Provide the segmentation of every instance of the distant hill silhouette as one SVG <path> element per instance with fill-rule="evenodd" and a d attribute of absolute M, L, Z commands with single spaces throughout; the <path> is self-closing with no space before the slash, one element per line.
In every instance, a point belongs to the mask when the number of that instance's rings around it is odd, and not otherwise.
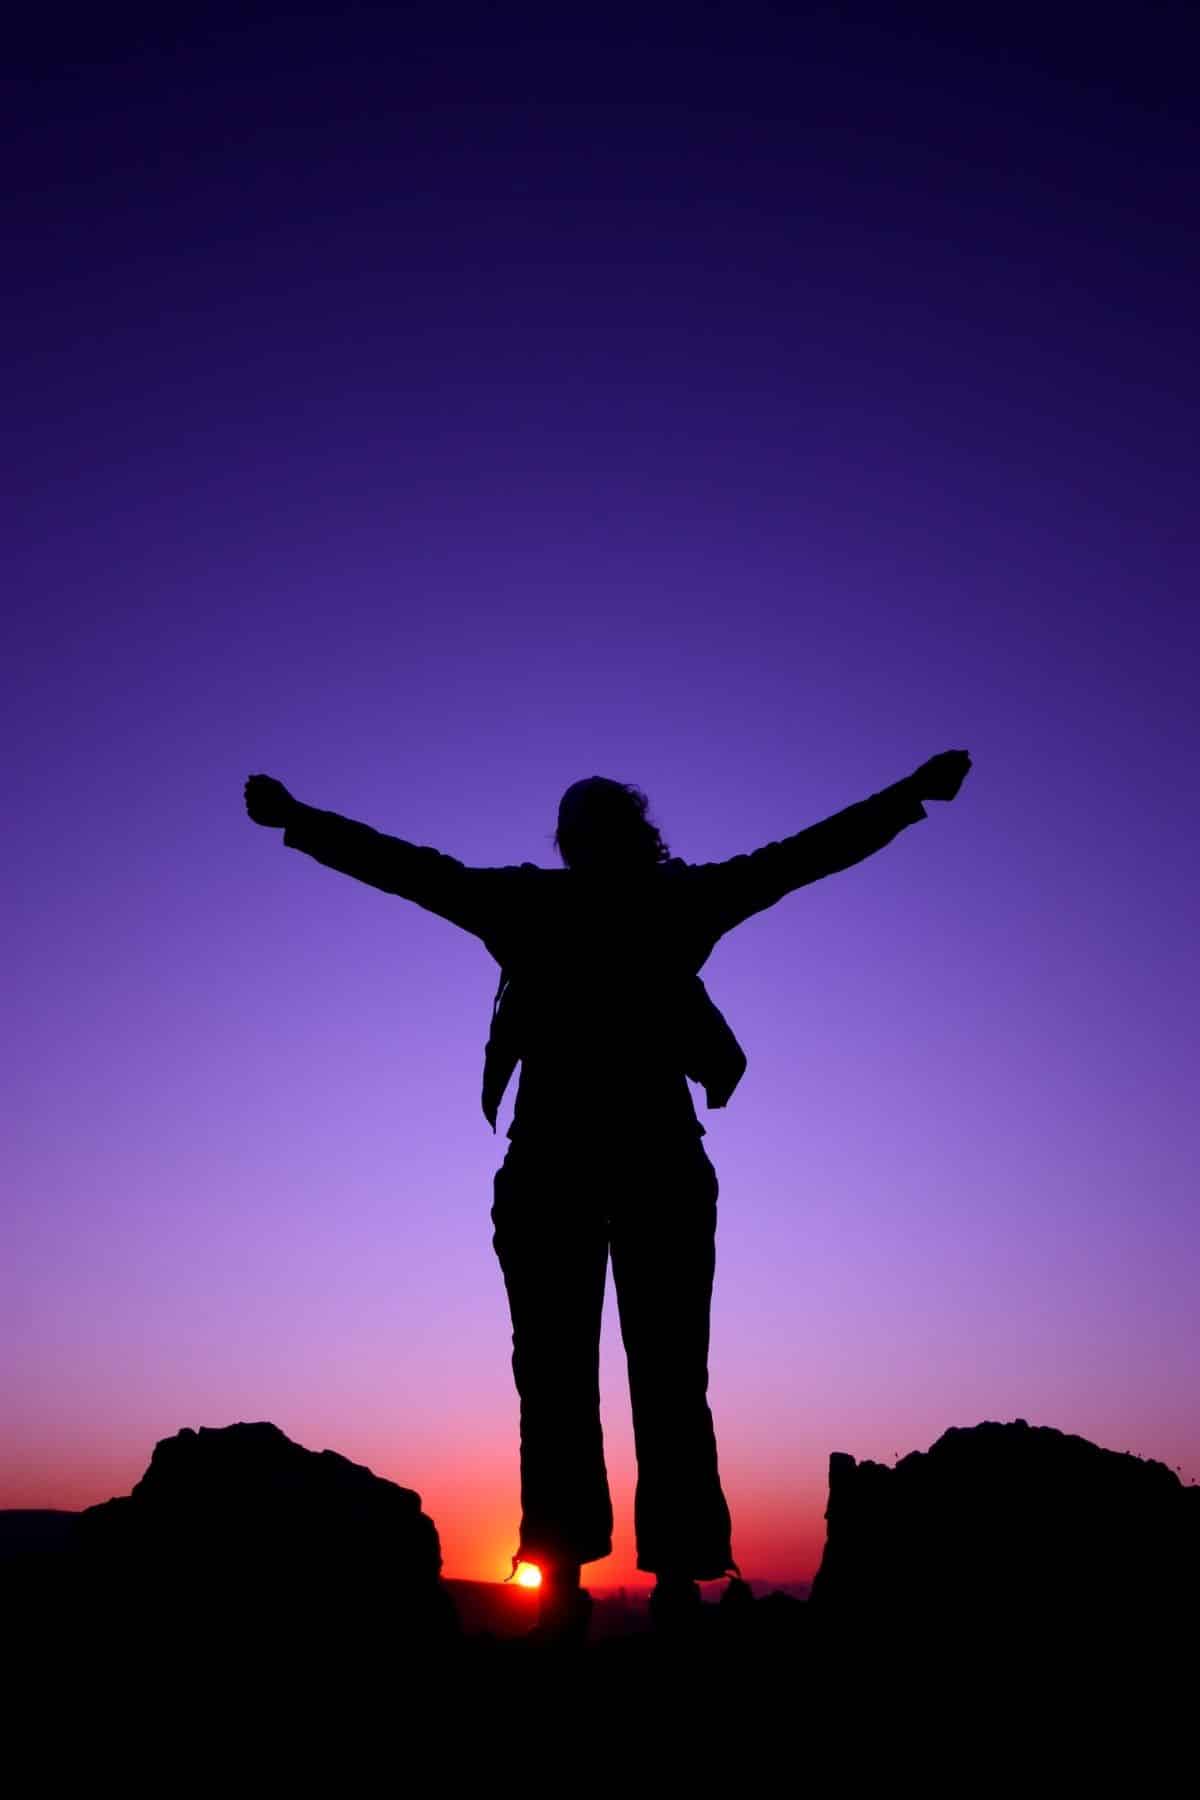
<path fill-rule="evenodd" d="M 50 1509 L 0 1509 L 0 1569 L 9 1573 L 26 1559 L 51 1555 L 60 1555 L 69 1550 L 75 1542 L 80 1514 L 74 1511 Z"/>
<path fill-rule="evenodd" d="M 1200 1488 L 1186 1488 L 1165 1464 L 1101 1448 L 1085 1439 L 1020 1420 L 949 1429 L 927 1452 L 912 1452 L 892 1467 L 836 1453 L 830 1457 L 826 1548 L 810 1595 L 813 1614 L 842 1621 L 888 1616 L 957 1622 L 978 1632 L 997 1627 L 1059 1626 L 1064 1629 L 1130 1614 L 1185 1617 L 1199 1600 Z"/>

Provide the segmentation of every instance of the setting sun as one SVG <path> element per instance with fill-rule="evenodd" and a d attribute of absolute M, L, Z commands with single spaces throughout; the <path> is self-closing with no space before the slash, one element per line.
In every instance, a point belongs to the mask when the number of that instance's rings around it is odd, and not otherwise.
<path fill-rule="evenodd" d="M 536 1565 L 529 1563 L 520 1563 L 515 1576 L 516 1585 L 527 1588 L 536 1588 L 540 1586 L 542 1581 L 542 1575 L 540 1570 Z"/>

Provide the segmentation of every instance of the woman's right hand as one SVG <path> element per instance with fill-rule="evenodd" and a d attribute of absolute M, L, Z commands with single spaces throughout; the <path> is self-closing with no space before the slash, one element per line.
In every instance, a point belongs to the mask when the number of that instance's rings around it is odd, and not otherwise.
<path fill-rule="evenodd" d="M 964 750 L 949 750 L 935 756 L 919 767 L 913 778 L 919 798 L 949 801 L 956 796 L 971 766 L 970 755 Z"/>

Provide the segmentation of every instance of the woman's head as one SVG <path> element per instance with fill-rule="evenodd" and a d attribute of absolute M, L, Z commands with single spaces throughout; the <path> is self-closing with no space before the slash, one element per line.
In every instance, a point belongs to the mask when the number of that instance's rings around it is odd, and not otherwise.
<path fill-rule="evenodd" d="M 595 775 L 572 784 L 563 795 L 559 805 L 557 829 L 553 840 L 565 864 L 571 868 L 648 867 L 668 860 L 670 853 L 656 826 L 647 817 L 647 796 L 635 786 Z"/>

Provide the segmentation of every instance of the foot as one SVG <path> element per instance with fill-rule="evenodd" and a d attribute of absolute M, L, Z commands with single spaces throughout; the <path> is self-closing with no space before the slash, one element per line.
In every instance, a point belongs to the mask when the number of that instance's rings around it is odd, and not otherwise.
<path fill-rule="evenodd" d="M 649 1601 L 650 1619 L 656 1632 L 669 1637 L 690 1637 L 698 1630 L 703 1616 L 700 1587 L 689 1578 L 660 1574 Z"/>
<path fill-rule="evenodd" d="M 538 1592 L 538 1623 L 527 1636 L 527 1641 L 535 1643 L 580 1644 L 585 1641 L 593 1605 L 591 1597 L 580 1585 L 580 1567 L 576 1563 L 554 1566 L 542 1565 L 542 1582 Z"/>

